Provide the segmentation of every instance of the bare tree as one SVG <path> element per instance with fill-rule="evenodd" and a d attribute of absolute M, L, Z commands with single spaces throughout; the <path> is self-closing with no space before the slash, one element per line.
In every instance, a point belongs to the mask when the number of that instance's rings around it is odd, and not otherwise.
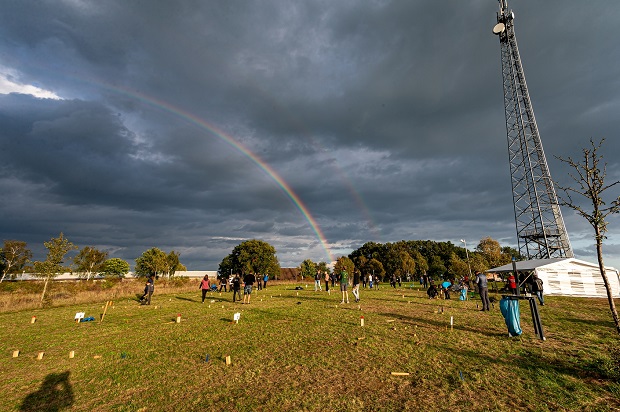
<path fill-rule="evenodd" d="M 595 233 L 596 249 L 599 268 L 606 290 L 611 313 L 615 323 L 618 334 L 620 334 L 620 320 L 614 302 L 612 292 L 603 262 L 602 244 L 606 236 L 608 222 L 604 220 L 610 215 L 620 213 L 620 195 L 612 200 L 608 207 L 602 197 L 603 193 L 620 182 L 616 181 L 610 184 L 605 185 L 606 171 L 606 163 L 600 168 L 599 164 L 604 156 L 598 154 L 598 149 L 600 149 L 605 139 L 603 139 L 597 144 L 590 138 L 591 148 L 583 149 L 583 163 L 577 162 L 570 157 L 564 158 L 555 156 L 561 161 L 568 164 L 575 170 L 576 174 L 568 173 L 577 184 L 577 188 L 557 186 L 565 193 L 566 197 L 559 196 L 561 205 L 571 208 L 590 223 Z M 579 195 L 590 200 L 593 207 L 592 211 L 587 211 L 572 200 L 571 195 Z"/>

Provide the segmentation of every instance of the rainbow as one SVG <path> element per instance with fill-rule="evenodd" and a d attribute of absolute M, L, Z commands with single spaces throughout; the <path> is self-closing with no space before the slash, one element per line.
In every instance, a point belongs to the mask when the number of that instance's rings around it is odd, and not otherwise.
<path fill-rule="evenodd" d="M 317 222 L 299 197 L 277 172 L 257 155 L 251 151 L 232 136 L 223 131 L 216 126 L 190 113 L 163 101 L 136 91 L 131 91 L 108 84 L 101 84 L 101 80 L 93 82 L 99 84 L 108 89 L 110 89 L 118 93 L 140 101 L 164 111 L 175 115 L 218 137 L 230 146 L 239 151 L 255 164 L 274 181 L 299 210 L 310 225 L 320 242 L 324 250 L 328 264 L 334 261 L 334 259 L 326 239 Z"/>
<path fill-rule="evenodd" d="M 315 149 L 323 154 L 324 158 L 329 158 L 336 160 L 327 150 L 318 143 L 306 126 L 289 108 L 283 105 L 263 89 L 257 85 L 253 85 L 253 90 L 257 93 L 279 112 L 285 114 L 285 118 L 288 119 L 290 124 L 294 126 L 305 139 L 312 144 Z M 368 224 L 368 228 L 375 239 L 380 240 L 381 234 L 377 226 L 372 219 L 371 214 L 360 194 L 354 187 L 350 179 L 343 169 L 339 166 L 337 161 L 331 163 L 331 166 L 338 175 L 345 186 L 348 190 L 361 213 Z"/>

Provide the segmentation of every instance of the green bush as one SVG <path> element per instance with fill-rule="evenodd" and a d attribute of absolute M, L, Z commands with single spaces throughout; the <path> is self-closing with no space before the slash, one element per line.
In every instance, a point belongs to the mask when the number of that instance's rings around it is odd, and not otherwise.
<path fill-rule="evenodd" d="M 173 276 L 167 281 L 171 286 L 175 287 L 179 287 L 187 285 L 190 281 L 191 280 L 187 277 L 183 276 Z"/>
<path fill-rule="evenodd" d="M 42 282 L 36 281 L 5 281 L 0 284 L 0 292 L 9 292 L 40 293 L 42 289 Z"/>
<path fill-rule="evenodd" d="M 117 285 L 121 280 L 120 278 L 116 277 L 106 277 L 106 278 L 100 281 L 100 286 L 102 290 L 105 290 L 110 289 Z"/>

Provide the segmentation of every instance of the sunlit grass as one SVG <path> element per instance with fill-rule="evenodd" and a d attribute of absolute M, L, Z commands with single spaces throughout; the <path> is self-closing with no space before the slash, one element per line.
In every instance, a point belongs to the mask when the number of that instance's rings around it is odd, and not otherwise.
<path fill-rule="evenodd" d="M 476 301 L 430 300 L 416 288 L 362 290 L 362 302 L 340 305 L 339 293 L 314 292 L 311 288 L 296 292 L 293 284 L 281 284 L 253 294 L 251 305 L 232 304 L 232 293 L 212 294 L 201 305 L 199 291 L 167 294 L 156 290 L 151 306 L 139 306 L 133 293 L 116 299 L 103 321 L 76 323 L 72 320 L 78 310 L 98 319 L 103 310 L 104 301 L 0 314 L 0 340 L 4 349 L 0 358 L 1 387 L 0 410 L 18 410 L 29 393 L 51 395 L 41 386 L 48 376 L 69 371 L 72 410 L 165 410 L 237 410 L 241 411 L 304 410 L 353 411 L 366 410 L 612 410 L 620 408 L 620 386 L 596 367 L 597 361 L 608 356 L 607 348 L 618 343 L 605 300 L 549 297 L 540 312 L 548 341 L 542 342 L 534 335 L 527 305 L 521 304 L 523 336 L 510 339 L 497 305 L 491 312 L 477 312 Z M 242 313 L 238 325 L 232 321 L 235 312 Z M 408 376 L 393 376 L 390 372 L 407 372 Z M 226 366 L 225 357 L 230 355 L 233 365 Z M 40 351 L 46 352 L 42 360 L 35 359 Z M 18 358 L 11 358 L 14 350 L 21 351 Z M 69 351 L 75 351 L 75 358 L 69 359 Z M 181 323 L 176 323 L 177 314 L 181 314 Z M 33 314 L 38 320 L 30 324 Z M 365 327 L 359 324 L 363 315 Z"/>

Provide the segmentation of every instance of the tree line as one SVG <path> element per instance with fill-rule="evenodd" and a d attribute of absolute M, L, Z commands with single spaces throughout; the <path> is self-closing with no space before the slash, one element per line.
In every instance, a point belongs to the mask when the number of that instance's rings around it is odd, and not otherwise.
<path fill-rule="evenodd" d="M 467 276 L 476 271 L 483 271 L 509 263 L 514 259 L 522 261 L 523 258 L 516 249 L 506 246 L 502 247 L 499 242 L 489 237 L 482 238 L 473 252 L 449 242 L 438 242 L 430 240 L 404 240 L 392 243 L 384 243 L 368 242 L 352 252 L 347 256 L 342 256 L 337 259 L 334 266 L 334 272 L 344 269 L 351 274 L 355 269 L 364 275 L 372 274 L 382 280 L 393 275 L 402 277 L 427 275 L 437 279 L 452 280 Z M 301 263 L 299 270 L 302 277 L 313 277 L 317 270 L 329 272 L 327 265 L 323 262 L 315 263 L 308 259 Z"/>
<path fill-rule="evenodd" d="M 514 259 L 519 260 L 524 259 L 515 248 L 500 245 L 499 242 L 489 237 L 482 238 L 473 252 L 449 242 L 437 242 L 429 240 L 413 240 L 382 244 L 374 242 L 368 242 L 348 255 L 339 257 L 334 264 L 333 271 L 337 273 L 343 269 L 350 273 L 356 270 L 363 274 L 373 274 L 380 279 L 394 275 L 403 277 L 427 275 L 440 279 L 457 279 L 468 275 L 473 271 L 482 271 L 509 263 Z M 226 277 L 236 274 L 243 275 L 249 273 L 266 274 L 273 278 L 281 272 L 275 248 L 265 241 L 253 239 L 242 242 L 236 246 L 231 253 L 222 259 L 218 269 L 219 277 Z M 330 265 L 326 262 L 314 262 L 310 259 L 305 259 L 297 269 L 302 278 L 314 278 L 316 272 L 331 273 Z"/>
<path fill-rule="evenodd" d="M 61 231 L 59 236 L 43 243 L 47 251 L 46 259 L 41 261 L 32 261 L 32 252 L 28 247 L 26 242 L 17 240 L 4 240 L 0 253 L 0 268 L 1 272 L 0 283 L 6 279 L 13 279 L 25 272 L 44 280 L 44 287 L 41 298 L 43 301 L 49 281 L 63 273 L 69 272 L 77 274 L 80 278 L 89 280 L 95 276 L 102 276 L 110 278 L 122 278 L 131 270 L 128 262 L 119 258 L 108 258 L 108 252 L 100 250 L 93 246 L 86 246 L 79 250 L 72 259 L 67 259 L 67 253 L 80 249 L 67 239 Z M 185 266 L 179 261 L 180 253 L 173 251 L 167 253 L 155 247 L 144 252 L 137 258 L 134 273 L 138 276 L 173 276 L 176 271 L 186 270 Z"/>

